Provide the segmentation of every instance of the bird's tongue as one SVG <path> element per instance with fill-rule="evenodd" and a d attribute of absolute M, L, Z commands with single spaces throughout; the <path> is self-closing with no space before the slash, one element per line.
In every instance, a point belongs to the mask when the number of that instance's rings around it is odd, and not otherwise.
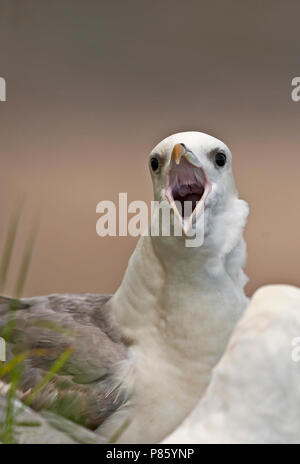
<path fill-rule="evenodd" d="M 195 184 L 189 184 L 181 185 L 177 188 L 175 188 L 176 194 L 182 197 L 194 195 L 202 195 L 203 193 L 203 187 L 199 185 L 194 183 Z"/>
<path fill-rule="evenodd" d="M 204 192 L 204 187 L 199 184 L 188 184 L 184 185 L 181 185 L 173 190 L 173 196 L 175 203 L 176 201 L 180 202 L 182 211 L 182 217 L 186 218 L 186 217 L 190 216 L 196 207 L 197 204 L 200 200 Z"/>

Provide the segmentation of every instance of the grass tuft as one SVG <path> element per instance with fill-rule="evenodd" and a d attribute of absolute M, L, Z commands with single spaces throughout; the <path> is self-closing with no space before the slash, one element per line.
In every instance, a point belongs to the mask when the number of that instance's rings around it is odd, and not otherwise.
<path fill-rule="evenodd" d="M 32 422 L 24 423 L 17 420 L 17 415 L 15 409 L 15 401 L 20 383 L 22 374 L 24 361 L 30 356 L 40 356 L 44 354 L 45 350 L 38 349 L 36 350 L 29 350 L 19 353 L 14 356 L 6 363 L 0 363 L 0 378 L 6 377 L 9 383 L 9 387 L 6 396 L 6 406 L 4 415 L 4 419 L 0 424 L 0 442 L 7 444 L 17 443 L 16 431 L 16 427 L 23 426 L 36 427 L 41 424 L 37 422 Z M 20 301 L 24 288 L 31 260 L 38 227 L 38 223 L 36 222 L 29 235 L 22 258 L 20 268 L 16 280 L 13 297 L 9 309 L 8 321 L 1 334 L 8 344 L 11 340 L 15 322 L 14 316 L 20 305 Z M 10 220 L 0 262 L 0 293 L 4 291 L 12 257 L 22 210 L 23 202 L 20 202 L 17 206 Z M 25 405 L 30 405 L 36 396 L 52 379 L 59 371 L 72 353 L 72 348 L 69 348 L 59 357 L 41 381 L 38 383 L 24 402 Z"/>

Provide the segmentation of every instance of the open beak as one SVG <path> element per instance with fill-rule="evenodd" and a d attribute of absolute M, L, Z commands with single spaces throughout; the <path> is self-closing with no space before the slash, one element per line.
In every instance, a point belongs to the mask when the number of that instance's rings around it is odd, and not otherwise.
<path fill-rule="evenodd" d="M 211 185 L 203 168 L 198 157 L 183 144 L 176 144 L 173 149 L 166 181 L 166 197 L 174 211 L 174 213 L 178 218 L 182 226 L 183 232 L 187 235 L 191 227 L 197 226 L 197 222 L 204 211 L 205 200 L 211 189 Z"/>

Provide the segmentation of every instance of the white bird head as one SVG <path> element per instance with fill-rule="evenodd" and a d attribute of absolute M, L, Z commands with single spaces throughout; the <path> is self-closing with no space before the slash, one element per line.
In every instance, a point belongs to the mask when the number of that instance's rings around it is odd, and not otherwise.
<path fill-rule="evenodd" d="M 149 163 L 153 184 L 155 201 L 160 202 L 161 208 L 171 212 L 172 226 L 177 220 L 180 224 L 185 237 L 202 222 L 204 229 L 205 245 L 211 240 L 215 243 L 216 239 L 215 234 L 221 225 L 220 220 L 227 212 L 226 221 L 231 216 L 232 221 L 245 223 L 248 212 L 248 208 L 245 202 L 239 200 L 232 173 L 232 156 L 230 150 L 222 141 L 203 133 L 194 131 L 174 134 L 161 141 L 150 153 Z"/>

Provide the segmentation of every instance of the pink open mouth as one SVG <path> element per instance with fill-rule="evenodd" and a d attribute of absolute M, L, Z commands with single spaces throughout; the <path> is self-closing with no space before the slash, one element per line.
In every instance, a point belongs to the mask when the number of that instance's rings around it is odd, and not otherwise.
<path fill-rule="evenodd" d="M 211 190 L 211 185 L 204 170 L 200 165 L 198 158 L 191 152 L 186 150 L 180 155 L 172 155 L 169 171 L 167 175 L 166 188 L 166 196 L 169 202 L 182 225 L 185 234 L 193 224 L 194 226 L 204 210 L 205 199 Z"/>

